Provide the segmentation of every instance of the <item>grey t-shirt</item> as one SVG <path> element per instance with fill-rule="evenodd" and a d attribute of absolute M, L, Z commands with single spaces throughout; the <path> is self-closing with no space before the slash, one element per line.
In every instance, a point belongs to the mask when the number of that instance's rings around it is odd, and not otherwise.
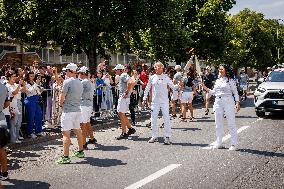
<path fill-rule="evenodd" d="M 181 72 L 177 72 L 174 76 L 174 79 L 177 81 L 181 81 L 182 77 L 182 73 Z"/>
<path fill-rule="evenodd" d="M 2 112 L 4 107 L 4 104 L 8 96 L 8 90 L 6 86 L 4 84 L 0 83 L 0 121 L 6 120 L 5 117 L 4 113 Z M 1 128 L 1 124 L 0 126 Z"/>
<path fill-rule="evenodd" d="M 65 99 L 63 107 L 63 112 L 67 113 L 70 112 L 80 112 L 80 106 L 83 89 L 83 87 L 81 81 L 78 79 L 73 78 L 69 78 L 63 82 L 63 86 L 62 91 L 65 96 Z"/>
<path fill-rule="evenodd" d="M 93 85 L 91 81 L 87 79 L 85 79 L 81 81 L 83 87 L 83 91 L 81 101 L 81 106 L 85 106 L 90 107 L 88 106 L 93 106 L 93 102 L 94 90 Z"/>
<path fill-rule="evenodd" d="M 120 97 L 123 96 L 123 95 L 127 89 L 127 83 L 130 78 L 130 76 L 126 73 L 124 73 L 120 75 L 119 86 L 119 95 Z M 130 93 L 129 92 L 128 97 L 130 97 Z"/>

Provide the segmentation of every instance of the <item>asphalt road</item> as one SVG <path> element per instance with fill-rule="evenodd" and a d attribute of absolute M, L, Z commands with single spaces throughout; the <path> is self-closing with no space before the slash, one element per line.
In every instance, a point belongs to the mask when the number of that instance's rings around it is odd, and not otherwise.
<path fill-rule="evenodd" d="M 7 189 L 12 188 L 26 189 L 40 188 L 44 189 L 51 188 L 66 189 L 110 189 L 114 188 L 119 189 L 126 188 L 131 189 L 140 187 L 145 189 L 160 188 L 167 189 L 186 188 L 284 188 L 284 115 L 271 115 L 262 120 L 255 116 L 252 99 L 248 99 L 242 106 L 241 112 L 236 114 L 239 140 L 239 151 L 227 151 L 230 144 L 229 136 L 224 136 L 226 149 L 213 150 L 208 147 L 215 139 L 214 119 L 213 114 L 204 117 L 204 109 L 195 109 L 195 121 L 184 123 L 175 118 L 171 122 L 173 130 L 172 145 L 168 146 L 163 145 L 163 137 L 159 138 L 159 142 L 152 144 L 147 143 L 150 136 L 150 129 L 144 126 L 148 121 L 136 125 L 137 133 L 127 140 L 116 141 L 114 137 L 121 133 L 116 127 L 110 129 L 97 131 L 96 136 L 99 144 L 88 146 L 92 148 L 85 152 L 86 157 L 81 159 L 77 158 L 72 159 L 72 163 L 67 165 L 58 165 L 54 162 L 62 153 L 62 141 L 55 140 L 23 148 L 13 153 L 10 158 L 11 168 L 9 181 L 3 183 Z M 74 139 L 72 149 L 76 147 Z M 224 135 L 228 134 L 227 128 Z"/>

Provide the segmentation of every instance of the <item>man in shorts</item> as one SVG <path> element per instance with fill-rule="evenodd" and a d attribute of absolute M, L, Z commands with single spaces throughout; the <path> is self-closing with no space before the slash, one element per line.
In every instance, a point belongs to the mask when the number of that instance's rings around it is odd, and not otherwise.
<path fill-rule="evenodd" d="M 180 95 L 179 91 L 178 87 L 179 89 L 178 85 L 182 78 L 181 66 L 180 65 L 176 65 L 175 68 L 176 73 L 175 74 L 173 80 L 173 84 L 175 85 L 175 89 L 172 92 L 171 101 L 172 113 L 172 117 L 177 117 L 176 114 L 176 103 L 179 99 Z"/>
<path fill-rule="evenodd" d="M 79 69 L 78 74 L 79 72 L 79 77 L 83 86 L 83 90 L 80 109 L 81 107 L 81 126 L 83 138 L 83 148 L 88 150 L 87 145 L 91 143 L 93 144 L 97 142 L 98 141 L 94 138 L 93 127 L 91 126 L 90 119 L 92 115 L 93 109 L 93 101 L 94 89 L 92 83 L 88 78 L 89 71 L 87 67 L 84 66 Z M 89 134 L 90 139 L 87 143 L 86 139 Z"/>
<path fill-rule="evenodd" d="M 85 155 L 83 149 L 83 141 L 82 132 L 80 128 L 81 115 L 81 111 L 80 107 L 83 88 L 82 84 L 79 79 L 76 78 L 76 72 L 78 68 L 76 64 L 71 63 L 66 66 L 65 70 L 67 79 L 63 82 L 63 86 L 62 91 L 59 97 L 59 105 L 63 107 L 63 111 L 61 117 L 61 123 L 63 138 L 63 151 L 64 155 L 56 162 L 59 164 L 66 164 L 71 162 L 69 155 L 69 149 L 71 141 L 70 136 L 71 130 L 73 130 L 77 137 L 78 144 L 79 150 L 74 153 L 71 157 L 76 157 L 83 158 Z"/>
<path fill-rule="evenodd" d="M 117 140 L 126 139 L 127 139 L 129 135 L 133 134 L 137 131 L 131 126 L 130 122 L 126 116 L 126 114 L 129 110 L 130 98 L 130 94 L 134 84 L 135 83 L 131 81 L 131 77 L 127 74 L 124 66 L 120 64 L 119 64 L 113 69 L 116 71 L 116 75 L 118 75 L 120 76 L 119 87 L 119 96 L 117 110 L 121 123 L 122 134 L 120 136 L 116 137 Z M 126 128 L 128 128 L 128 132 L 126 132 Z"/>

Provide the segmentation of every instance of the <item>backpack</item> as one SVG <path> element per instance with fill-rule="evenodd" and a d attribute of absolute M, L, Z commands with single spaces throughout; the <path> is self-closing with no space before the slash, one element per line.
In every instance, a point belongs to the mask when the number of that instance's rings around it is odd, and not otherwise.
<path fill-rule="evenodd" d="M 192 78 L 189 78 L 189 77 L 185 79 L 185 86 L 190 87 L 192 87 L 194 85 L 193 82 Z"/>

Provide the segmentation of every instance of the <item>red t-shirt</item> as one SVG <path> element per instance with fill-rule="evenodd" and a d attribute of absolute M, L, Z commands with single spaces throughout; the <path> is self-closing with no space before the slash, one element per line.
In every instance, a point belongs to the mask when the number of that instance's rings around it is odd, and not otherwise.
<path fill-rule="evenodd" d="M 142 71 L 140 76 L 140 80 L 143 82 L 142 89 L 144 90 L 146 88 L 148 81 L 149 77 L 148 79 L 148 75 L 147 72 L 143 71 Z"/>

